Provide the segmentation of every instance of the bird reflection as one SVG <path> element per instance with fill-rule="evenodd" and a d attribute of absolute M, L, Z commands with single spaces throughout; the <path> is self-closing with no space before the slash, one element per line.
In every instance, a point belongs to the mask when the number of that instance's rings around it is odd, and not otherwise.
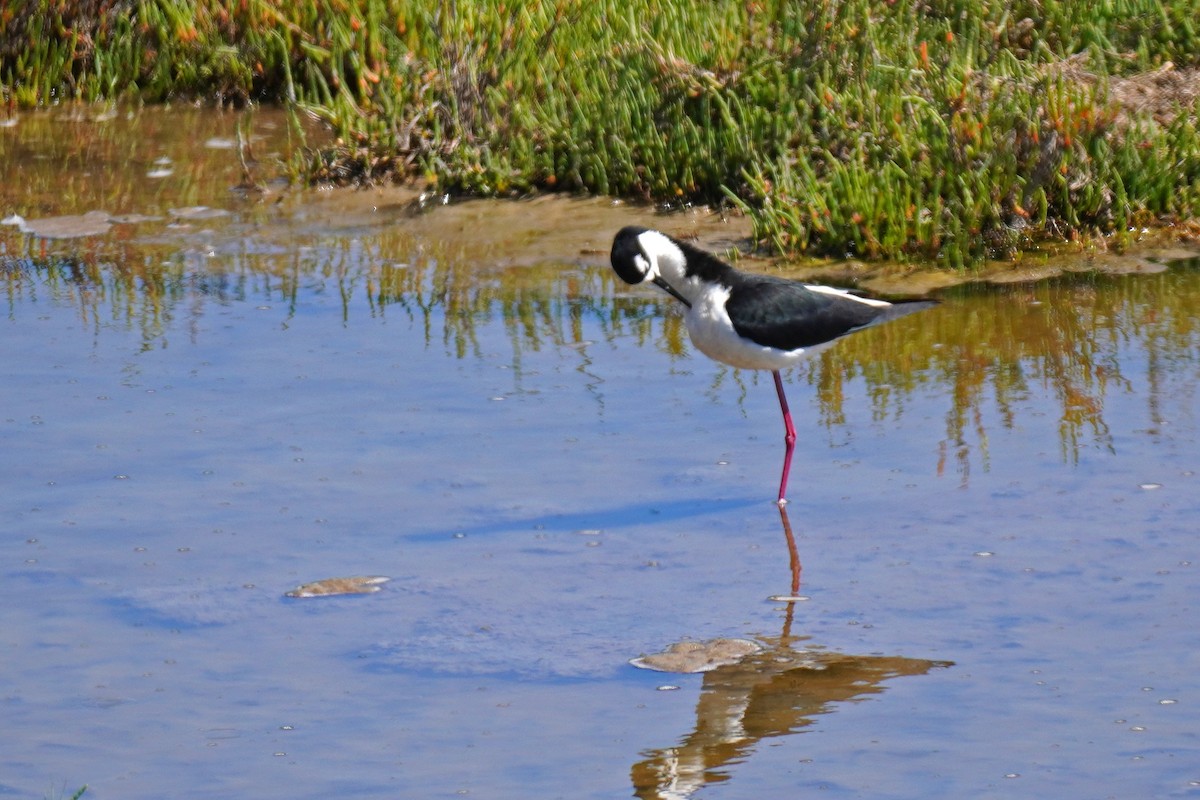
<path fill-rule="evenodd" d="M 784 624 L 780 639 L 783 645 L 788 644 L 793 620 L 795 603 L 799 600 L 799 593 L 802 567 L 795 539 L 786 508 L 783 504 L 778 506 L 789 555 L 789 562 L 791 574 L 790 594 L 786 599 L 786 608 Z"/>
<path fill-rule="evenodd" d="M 900 676 L 925 674 L 933 669 L 951 666 L 952 662 L 881 656 L 859 656 L 837 653 L 801 644 L 809 638 L 791 634 L 794 606 L 800 586 L 800 561 L 786 508 L 780 507 L 781 520 L 789 549 L 792 583 L 781 635 L 757 639 L 762 648 L 735 662 L 706 671 L 696 709 L 696 727 L 676 745 L 650 750 L 630 770 L 636 797 L 679 800 L 688 797 L 706 785 L 730 779 L 725 767 L 748 758 L 761 740 L 798 732 L 814 723 L 816 716 L 834 711 L 837 704 L 884 692 L 883 682 Z"/>

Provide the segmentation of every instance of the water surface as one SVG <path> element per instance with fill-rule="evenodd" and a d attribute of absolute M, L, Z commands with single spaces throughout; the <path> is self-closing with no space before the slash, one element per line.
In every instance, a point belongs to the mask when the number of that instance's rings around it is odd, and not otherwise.
<path fill-rule="evenodd" d="M 594 199 L 451 204 L 388 190 L 342 193 L 245 190 L 237 157 L 210 140 L 234 138 L 239 119 L 175 108 L 124 116 L 26 117 L 1 133 L 4 214 L 28 220 L 100 210 L 115 219 L 104 234 L 61 240 L 0 228 L 3 381 L 0 385 L 0 563 L 6 592 L 0 708 L 0 796 L 41 797 L 88 784 L 88 797 L 768 797 L 822 792 L 824 797 L 1188 797 L 1200 795 L 1197 420 L 1199 275 L 1194 261 L 1135 276 L 1094 275 L 944 291 L 940 307 L 849 338 L 787 378 L 799 439 L 787 518 L 774 507 L 783 431 L 770 377 L 729 370 L 693 353 L 669 297 L 613 282 L 605 253 L 615 229 L 639 221 L 723 247 L 745 237 L 744 224 L 695 210 L 667 217 Z M 644 672 L 626 662 L 684 639 L 751 638 L 764 650 L 742 662 L 697 676 Z M 354 574 L 392 577 L 373 595 L 300 599 L 283 596 L 301 583 Z M 263 112 L 247 122 L 262 162 L 290 146 L 286 121 Z"/>

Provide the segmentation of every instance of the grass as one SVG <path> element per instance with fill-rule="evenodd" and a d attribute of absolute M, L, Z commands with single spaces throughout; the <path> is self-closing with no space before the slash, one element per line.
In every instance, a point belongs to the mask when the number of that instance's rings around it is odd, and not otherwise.
<path fill-rule="evenodd" d="M 1103 0 L 1097 3 L 936 0 L 924 3 L 683 0 L 668 5 L 640 0 L 477 0 L 306 0 L 83 2 L 22 0 L 0 10 L 0 90 L 11 107 L 80 100 L 211 98 L 219 102 L 283 102 L 324 119 L 339 134 L 339 147 L 308 154 L 297 168 L 308 180 L 348 183 L 414 178 L 460 194 L 509 196 L 544 190 L 584 191 L 672 204 L 728 202 L 750 215 L 757 240 L 782 252 L 877 258 L 935 258 L 956 268 L 1048 238 L 1128 241 L 1141 226 L 1188 221 L 1200 214 L 1200 150 L 1195 89 L 1200 75 L 1200 1 Z"/>

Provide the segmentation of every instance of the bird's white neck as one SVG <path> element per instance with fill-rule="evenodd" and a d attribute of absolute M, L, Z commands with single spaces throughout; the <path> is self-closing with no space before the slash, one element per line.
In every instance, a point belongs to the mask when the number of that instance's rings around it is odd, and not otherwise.
<path fill-rule="evenodd" d="M 701 297 L 703 293 L 702 282 L 695 278 L 689 278 L 687 274 L 687 257 L 677 244 L 668 237 L 656 231 L 650 230 L 639 235 L 639 243 L 649 262 L 647 279 L 662 278 L 684 297 L 690 305 L 694 305 Z"/>

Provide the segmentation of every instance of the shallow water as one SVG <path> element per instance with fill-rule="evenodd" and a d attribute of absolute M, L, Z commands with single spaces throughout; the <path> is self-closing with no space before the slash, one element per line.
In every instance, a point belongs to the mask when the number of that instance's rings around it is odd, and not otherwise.
<path fill-rule="evenodd" d="M 229 192 L 244 178 L 234 156 L 205 142 L 232 135 L 238 119 L 180 109 L 98 120 L 30 116 L 2 131 L 5 216 L 140 215 L 99 235 L 55 240 L 0 227 L 0 272 L 5 284 L 0 401 L 0 561 L 6 596 L 2 634 L 0 796 L 43 797 L 88 784 L 87 797 L 775 797 L 821 790 L 823 797 L 1200 797 L 1200 673 L 1197 412 L 1200 276 L 1193 262 L 1147 274 L 946 290 L 939 308 L 851 337 L 787 379 L 799 435 L 786 520 L 774 505 L 783 434 L 770 377 L 729 371 L 693 353 L 667 297 L 614 284 L 605 256 L 613 230 L 637 220 L 722 246 L 744 237 L 744 225 L 695 212 L 665 218 L 600 201 L 470 202 L 422 212 L 404 192 Z M 752 638 L 764 651 L 700 676 L 642 671 L 626 662 L 685 639 Z M 357 574 L 392 578 L 372 595 L 294 599 L 283 595 L 304 582 Z M 286 124 L 265 112 L 250 121 L 265 153 L 287 146 Z M 162 155 L 188 168 L 147 178 Z M 222 216 L 171 213 L 195 205 L 222 210 Z M 791 562 L 784 524 L 794 531 L 798 563 Z"/>

